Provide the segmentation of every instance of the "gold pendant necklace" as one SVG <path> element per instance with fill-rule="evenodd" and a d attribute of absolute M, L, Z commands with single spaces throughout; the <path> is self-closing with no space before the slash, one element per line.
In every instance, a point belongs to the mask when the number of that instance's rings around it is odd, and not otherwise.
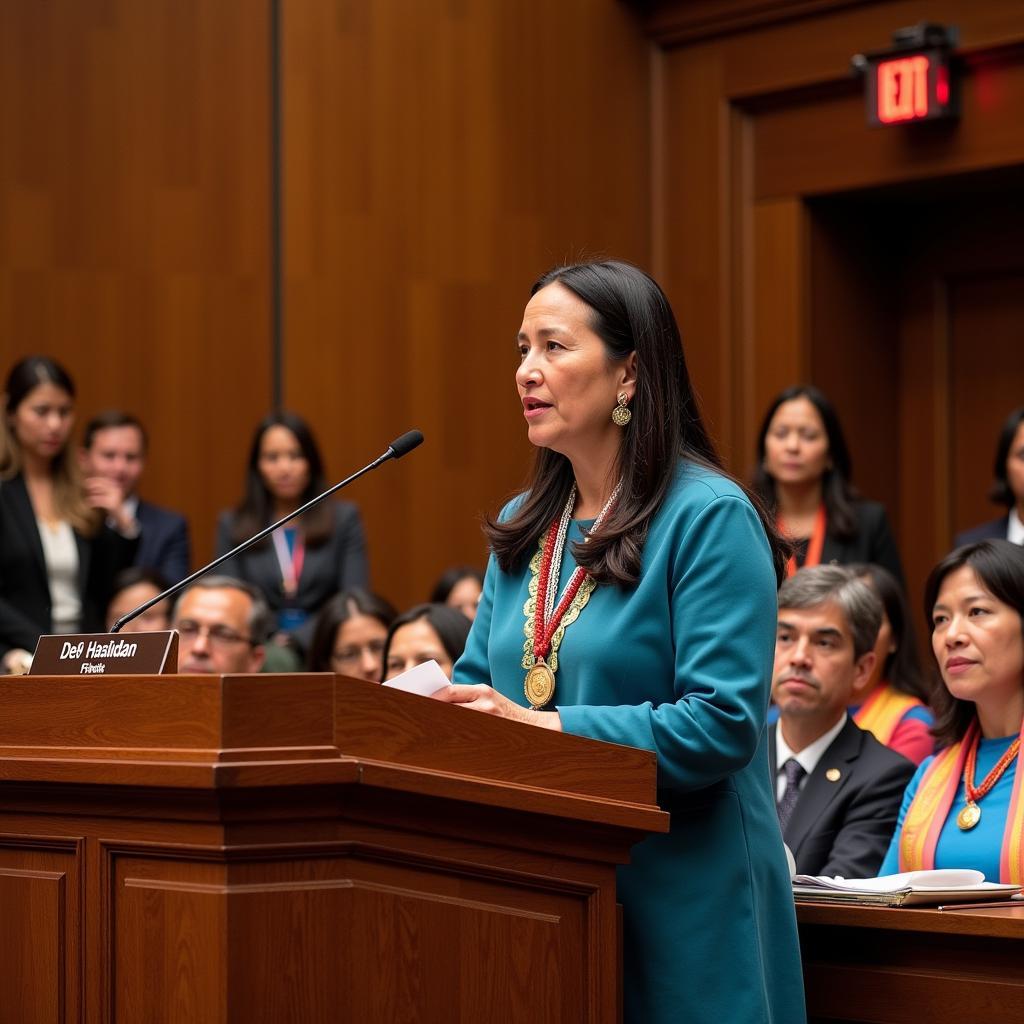
<path fill-rule="evenodd" d="M 555 601 L 565 543 L 577 491 L 574 484 L 560 518 L 552 523 L 530 565 L 533 576 L 529 587 L 530 597 L 524 606 L 526 639 L 522 667 L 528 670 L 524 680 L 524 693 L 533 710 L 539 710 L 551 702 L 556 688 L 557 653 L 565 630 L 578 616 L 596 585 L 592 577 L 580 567 L 576 568 L 556 606 Z M 595 520 L 587 539 L 596 531 L 616 502 L 621 489 L 621 480 Z"/>

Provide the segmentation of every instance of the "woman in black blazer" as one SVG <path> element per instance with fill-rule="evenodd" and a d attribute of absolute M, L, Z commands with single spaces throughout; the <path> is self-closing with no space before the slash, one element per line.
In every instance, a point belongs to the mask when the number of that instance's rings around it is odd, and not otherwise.
<path fill-rule="evenodd" d="M 758 438 L 758 465 L 752 483 L 768 507 L 775 510 L 777 524 L 795 548 L 788 567 L 789 576 L 804 565 L 866 562 L 881 565 L 903 582 L 902 566 L 883 506 L 860 498 L 851 482 L 851 459 L 835 409 L 823 393 L 813 386 L 798 386 L 786 389 L 772 401 L 764 418 Z"/>
<path fill-rule="evenodd" d="M 223 571 L 261 587 L 278 619 L 278 641 L 292 641 L 302 653 L 308 648 L 315 615 L 333 594 L 352 587 L 366 587 L 369 576 L 365 539 L 358 510 L 351 502 L 323 502 L 298 520 L 276 531 L 271 537 L 224 564 Z M 309 425 L 297 414 L 286 412 L 267 416 L 256 428 L 250 452 L 243 499 L 235 509 L 219 516 L 216 549 L 219 556 L 328 488 L 319 449 Z"/>
<path fill-rule="evenodd" d="M 1012 411 L 1005 422 L 997 443 L 994 464 L 994 482 L 988 496 L 996 504 L 1004 505 L 1008 510 L 1006 515 L 967 530 L 957 535 L 954 540 L 954 548 L 988 539 L 1005 539 L 1024 545 L 1024 405 Z"/>
<path fill-rule="evenodd" d="M 0 669 L 5 672 L 25 671 L 39 635 L 46 633 L 102 630 L 104 613 L 116 572 L 131 564 L 137 544 L 138 526 L 123 512 L 121 490 L 110 480 L 94 478 L 81 482 L 69 443 L 74 417 L 75 386 L 66 371 L 51 358 L 35 356 L 21 360 L 10 372 L 4 394 L 4 417 L 0 432 Z"/>

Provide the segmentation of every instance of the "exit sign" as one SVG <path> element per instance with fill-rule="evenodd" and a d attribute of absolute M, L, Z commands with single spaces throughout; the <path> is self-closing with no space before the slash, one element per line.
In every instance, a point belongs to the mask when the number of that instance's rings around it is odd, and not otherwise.
<path fill-rule="evenodd" d="M 879 59 L 873 64 L 869 78 L 867 108 L 869 123 L 879 125 L 931 120 L 947 117 L 952 113 L 949 68 L 945 53 L 933 52 L 910 54 Z"/>
<path fill-rule="evenodd" d="M 951 68 L 951 51 L 955 31 L 932 25 L 921 25 L 895 33 L 893 50 L 854 57 L 854 65 L 865 77 L 867 122 L 871 125 L 893 125 L 944 119 L 957 115 Z"/>

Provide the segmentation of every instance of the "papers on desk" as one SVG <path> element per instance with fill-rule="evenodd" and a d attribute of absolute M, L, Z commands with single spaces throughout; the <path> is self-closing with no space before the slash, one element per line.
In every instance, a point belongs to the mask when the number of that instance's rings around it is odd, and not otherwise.
<path fill-rule="evenodd" d="M 382 683 L 383 687 L 389 687 L 428 697 L 437 691 L 449 685 L 449 681 L 435 660 L 431 660 L 415 666 L 411 669 Z"/>
<path fill-rule="evenodd" d="M 867 879 L 846 879 L 821 876 L 795 875 L 793 879 L 794 898 L 798 901 L 890 906 L 916 906 L 1007 899 L 1021 892 L 1022 886 L 987 882 L 980 871 L 962 869 L 912 871 Z"/>

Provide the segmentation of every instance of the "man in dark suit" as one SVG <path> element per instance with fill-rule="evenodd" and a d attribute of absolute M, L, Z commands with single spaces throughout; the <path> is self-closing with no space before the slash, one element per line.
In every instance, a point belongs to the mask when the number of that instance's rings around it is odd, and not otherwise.
<path fill-rule="evenodd" d="M 824 565 L 800 570 L 783 584 L 779 593 L 779 615 L 772 695 L 781 715 L 769 735 L 770 762 L 776 773 L 776 793 L 783 838 L 795 857 L 797 873 L 863 878 L 876 875 L 894 830 L 904 788 L 915 771 L 914 765 L 861 730 L 847 715 L 846 706 L 858 702 L 870 681 L 874 660 L 873 648 L 883 614 L 881 602 L 869 586 L 844 567 Z"/>
<path fill-rule="evenodd" d="M 190 568 L 190 546 L 187 520 L 181 514 L 143 500 L 138 495 L 138 485 L 145 466 L 147 451 L 147 437 L 141 422 L 129 414 L 110 409 L 93 418 L 86 426 L 83 441 L 82 462 L 85 475 L 101 476 L 116 481 L 125 495 L 125 503 L 135 515 L 141 529 L 135 565 L 155 571 L 171 582 L 176 582 L 188 575 Z"/>

